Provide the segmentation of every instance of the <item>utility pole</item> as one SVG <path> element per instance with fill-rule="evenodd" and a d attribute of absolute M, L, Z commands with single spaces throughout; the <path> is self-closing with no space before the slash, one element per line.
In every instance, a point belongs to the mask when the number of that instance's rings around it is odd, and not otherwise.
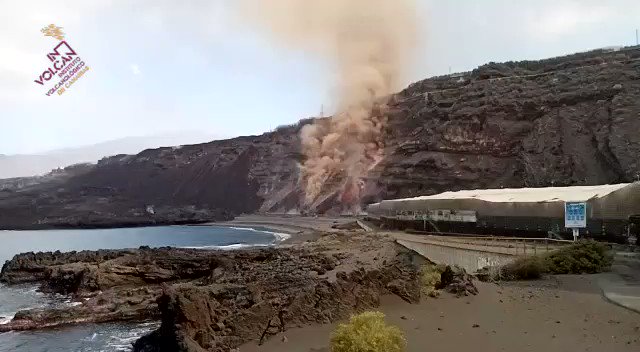
<path fill-rule="evenodd" d="M 324 117 L 324 106 L 323 104 L 321 105 L 320 118 L 322 118 Z"/>
<path fill-rule="evenodd" d="M 640 45 L 639 36 L 639 29 L 636 29 L 635 34 L 636 32 L 636 45 Z"/>

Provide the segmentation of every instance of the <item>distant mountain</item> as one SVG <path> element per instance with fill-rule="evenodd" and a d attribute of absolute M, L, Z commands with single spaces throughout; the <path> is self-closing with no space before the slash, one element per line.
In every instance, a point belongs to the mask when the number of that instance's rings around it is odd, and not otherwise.
<path fill-rule="evenodd" d="M 189 144 L 197 144 L 223 138 L 223 136 L 196 132 L 177 132 L 150 136 L 127 137 L 103 142 L 92 145 L 62 149 L 36 154 L 26 154 L 8 155 L 0 154 L 0 179 L 41 175 L 49 172 L 54 169 L 60 168 L 79 163 L 94 163 L 104 157 L 120 154 L 136 154 L 146 149 L 168 146 L 175 146 Z"/>

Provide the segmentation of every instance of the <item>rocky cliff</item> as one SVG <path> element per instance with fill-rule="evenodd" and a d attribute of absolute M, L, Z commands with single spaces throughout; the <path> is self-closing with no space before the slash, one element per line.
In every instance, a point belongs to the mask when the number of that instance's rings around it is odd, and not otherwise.
<path fill-rule="evenodd" d="M 133 320 L 138 321 L 158 318 L 161 312 L 164 321 L 160 332 L 139 346 L 141 350 L 179 351 L 178 344 L 193 345 L 192 351 L 199 351 L 198 347 L 216 351 L 225 350 L 257 337 L 270 328 L 270 322 L 281 329 L 303 323 L 332 321 L 349 315 L 352 311 L 377 306 L 380 294 L 393 293 L 411 302 L 420 301 L 420 291 L 417 279 L 420 260 L 390 239 L 357 232 L 326 234 L 313 243 L 298 244 L 283 248 L 262 248 L 233 251 L 208 251 L 172 248 L 111 250 L 72 252 L 23 253 L 6 262 L 0 273 L 0 281 L 8 284 L 25 283 L 39 283 L 41 291 L 69 295 L 76 303 L 70 306 L 20 310 L 11 322 L 0 325 L 0 331 L 27 330 L 77 323 Z"/>
<path fill-rule="evenodd" d="M 640 175 L 640 47 L 631 47 L 616 51 L 601 50 L 544 60 L 487 64 L 469 72 L 427 79 L 413 84 L 391 98 L 384 160 L 371 171 L 366 181 L 364 203 L 379 199 L 430 194 L 443 191 L 475 188 L 597 184 L 632 181 Z M 298 134 L 302 125 L 313 121 L 305 119 L 298 124 L 283 127 L 269 133 L 189 146 L 148 150 L 136 155 L 120 155 L 104 159 L 94 166 L 62 171 L 60 175 L 22 182 L 0 182 L 0 228 L 63 226 L 108 226 L 112 224 L 144 224 L 215 220 L 244 212 L 278 212 L 299 209 L 300 196 L 298 164 L 302 159 Z M 326 189 L 317 205 L 317 211 L 339 211 L 336 192 L 340 179 Z"/>

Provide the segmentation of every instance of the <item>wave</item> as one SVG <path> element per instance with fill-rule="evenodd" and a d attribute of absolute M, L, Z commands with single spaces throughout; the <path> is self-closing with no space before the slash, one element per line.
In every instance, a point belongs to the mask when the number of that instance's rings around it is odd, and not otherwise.
<path fill-rule="evenodd" d="M 248 227 L 238 227 L 228 226 L 228 228 L 239 230 L 246 230 L 255 232 L 266 233 L 270 234 L 275 237 L 276 241 L 277 242 L 281 242 L 290 238 L 291 236 L 292 235 L 286 233 L 282 233 L 264 230 L 259 230 L 254 228 Z"/>
<path fill-rule="evenodd" d="M 240 227 L 217 225 L 217 227 L 223 227 L 243 231 L 249 231 L 259 233 L 268 234 L 274 237 L 273 242 L 269 243 L 236 243 L 224 245 L 214 245 L 192 246 L 181 246 L 178 248 L 192 249 L 215 250 L 233 250 L 245 248 L 258 247 L 266 247 L 274 245 L 286 240 L 292 236 L 286 233 L 282 233 L 265 230 L 258 229 L 250 227 Z"/>
<path fill-rule="evenodd" d="M 261 247 L 268 246 L 268 244 L 254 244 L 237 243 L 237 244 L 223 245 L 219 245 L 197 246 L 182 246 L 178 248 L 195 249 L 199 249 L 220 250 L 231 250 L 243 248 L 254 247 Z"/>
<path fill-rule="evenodd" d="M 2 312 L 4 313 L 0 313 L 0 324 L 5 324 L 10 322 L 14 317 L 16 313 L 17 312 L 6 313 Z"/>
<path fill-rule="evenodd" d="M 277 242 L 281 242 L 286 240 L 290 238 L 291 236 L 291 235 L 286 233 L 268 232 L 270 233 L 275 237 L 276 237 Z"/>
<path fill-rule="evenodd" d="M 237 230 L 246 230 L 256 232 L 267 232 L 265 231 L 257 230 L 257 229 L 249 227 L 241 227 L 227 226 L 223 226 L 226 227 Z"/>
<path fill-rule="evenodd" d="M 155 322 L 142 323 L 132 327 L 127 325 L 126 329 L 123 325 L 117 329 L 116 333 L 110 335 L 106 344 L 111 350 L 118 351 L 131 351 L 132 343 L 142 336 L 147 334 L 160 327 L 160 322 Z"/>

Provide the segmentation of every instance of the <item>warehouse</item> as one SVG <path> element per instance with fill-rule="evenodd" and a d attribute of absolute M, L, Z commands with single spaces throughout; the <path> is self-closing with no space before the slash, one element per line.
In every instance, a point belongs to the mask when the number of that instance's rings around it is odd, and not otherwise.
<path fill-rule="evenodd" d="M 382 201 L 368 206 L 367 211 L 370 217 L 378 218 L 386 227 L 401 228 L 410 228 L 426 231 L 521 236 L 541 236 L 554 235 L 560 237 L 571 237 L 572 230 L 565 227 L 565 202 L 584 202 L 585 206 L 586 225 L 580 231 L 581 236 L 614 238 L 625 241 L 638 235 L 640 224 L 640 182 L 635 183 L 607 185 L 509 189 L 468 190 L 419 197 Z"/>

